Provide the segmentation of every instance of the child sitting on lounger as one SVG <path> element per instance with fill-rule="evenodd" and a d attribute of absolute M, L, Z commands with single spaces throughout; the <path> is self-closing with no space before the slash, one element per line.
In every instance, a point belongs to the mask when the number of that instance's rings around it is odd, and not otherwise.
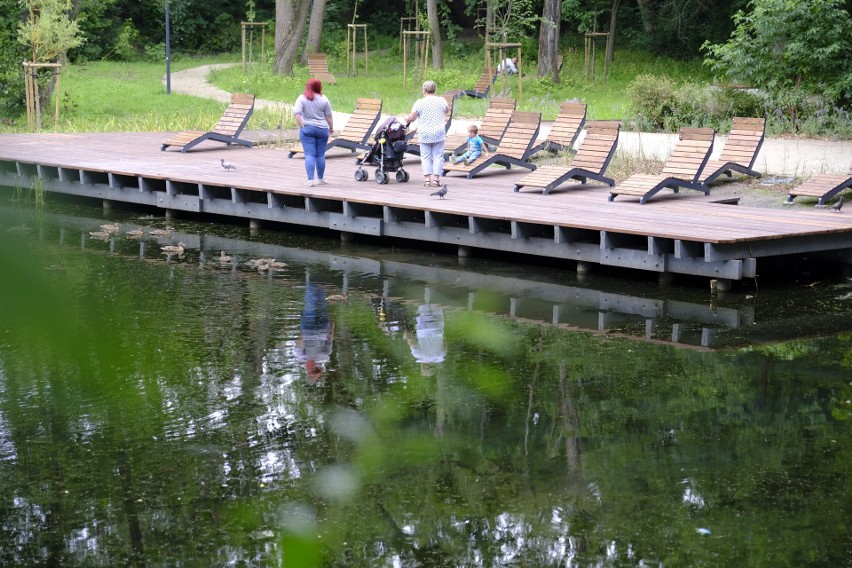
<path fill-rule="evenodd" d="M 468 130 L 467 149 L 464 154 L 453 158 L 453 163 L 456 164 L 463 161 L 465 165 L 468 165 L 477 159 L 484 151 L 487 152 L 486 146 L 483 140 L 478 134 L 478 129 L 476 125 L 469 125 Z"/>

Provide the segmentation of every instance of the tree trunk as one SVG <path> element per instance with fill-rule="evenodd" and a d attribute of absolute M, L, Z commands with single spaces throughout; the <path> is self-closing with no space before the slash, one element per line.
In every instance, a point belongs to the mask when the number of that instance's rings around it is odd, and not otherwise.
<path fill-rule="evenodd" d="M 276 0 L 275 9 L 275 36 L 274 40 L 275 52 L 275 58 L 273 72 L 282 75 L 292 75 L 293 66 L 306 22 L 310 0 Z"/>
<path fill-rule="evenodd" d="M 646 33 L 653 33 L 655 26 L 655 20 L 654 7 L 651 0 L 637 0 L 638 5 L 643 28 Z"/>
<path fill-rule="evenodd" d="M 613 0 L 612 5 L 610 22 L 609 35 L 607 41 L 605 56 L 605 61 L 612 64 L 614 52 L 614 45 L 616 30 L 617 14 L 620 3 L 621 0 Z"/>
<path fill-rule="evenodd" d="M 538 55 L 538 77 L 551 77 L 554 83 L 559 83 L 558 57 L 561 11 L 561 0 L 545 0 L 544 4 L 539 38 Z"/>
<path fill-rule="evenodd" d="M 431 35 L 432 45 L 433 67 L 436 69 L 443 69 L 443 60 L 440 30 L 439 12 L 438 11 L 437 0 L 427 0 L 427 13 Z"/>
<path fill-rule="evenodd" d="M 306 66 L 308 54 L 315 53 L 319 51 L 323 27 L 323 22 L 326 3 L 326 0 L 314 0 L 311 10 L 309 28 L 304 50 L 301 59 L 301 64 Z"/>

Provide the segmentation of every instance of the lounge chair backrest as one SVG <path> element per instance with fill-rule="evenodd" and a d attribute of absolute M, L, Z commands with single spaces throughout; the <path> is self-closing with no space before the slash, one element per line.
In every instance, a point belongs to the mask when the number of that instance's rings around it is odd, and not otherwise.
<path fill-rule="evenodd" d="M 509 124 L 494 154 L 502 154 L 520 160 L 526 160 L 539 131 L 541 116 L 541 112 L 530 112 L 515 111 L 511 115 Z"/>
<path fill-rule="evenodd" d="M 515 99 L 509 98 L 492 98 L 485 116 L 479 128 L 479 135 L 485 138 L 499 141 L 503 135 L 509 122 L 513 112 L 515 111 L 516 103 Z"/>
<path fill-rule="evenodd" d="M 380 117 L 382 106 L 382 99 L 359 98 L 356 102 L 356 108 L 340 133 L 340 137 L 357 141 L 366 141 L 374 128 Z"/>
<path fill-rule="evenodd" d="M 454 108 L 455 96 L 449 92 L 445 94 L 441 95 L 447 102 L 448 106 L 448 112 L 445 118 L 445 132 L 448 132 L 451 126 L 452 121 L 454 113 Z"/>
<path fill-rule="evenodd" d="M 488 91 L 493 83 L 496 75 L 496 70 L 487 68 L 485 68 L 482 74 L 476 84 L 473 90 L 477 92 L 481 92 L 483 93 Z"/>
<path fill-rule="evenodd" d="M 752 168 L 765 137 L 765 118 L 753 118 L 733 117 L 731 132 L 726 141 L 719 158 L 720 162 L 730 162 L 743 165 L 747 167 Z"/>
<path fill-rule="evenodd" d="M 712 150 L 715 133 L 713 128 L 697 128 L 687 127 L 680 130 L 679 140 L 669 158 L 665 163 L 661 174 L 697 183 L 701 172 L 709 157 Z"/>
<path fill-rule="evenodd" d="M 229 104 L 219 121 L 215 126 L 212 131 L 225 136 L 234 137 L 238 137 L 248 121 L 253 112 L 255 98 L 255 94 L 233 93 Z"/>
<path fill-rule="evenodd" d="M 591 121 L 586 124 L 586 134 L 571 164 L 571 168 L 581 168 L 601 174 L 606 170 L 616 150 L 620 128 L 620 124 L 612 121 Z"/>
<path fill-rule="evenodd" d="M 553 124 L 550 131 L 547 136 L 548 141 L 567 148 L 570 148 L 584 124 L 586 120 L 587 105 L 583 103 L 571 102 L 563 102 L 560 106 L 559 114 Z"/>
<path fill-rule="evenodd" d="M 308 55 L 308 66 L 311 77 L 319 78 L 321 80 L 327 80 L 329 77 L 333 79 L 333 75 L 329 71 L 326 53 L 313 53 Z"/>

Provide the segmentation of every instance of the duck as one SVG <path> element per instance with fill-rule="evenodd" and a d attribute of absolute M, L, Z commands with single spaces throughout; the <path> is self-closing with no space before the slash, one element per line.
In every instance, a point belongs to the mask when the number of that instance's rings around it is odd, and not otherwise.
<path fill-rule="evenodd" d="M 227 264 L 232 262 L 232 257 L 228 255 L 225 254 L 225 251 L 220 251 L 220 255 L 218 260 L 223 264 Z"/>
<path fill-rule="evenodd" d="M 348 291 L 347 293 L 341 294 L 336 294 L 327 296 L 326 299 L 327 302 L 336 302 L 347 301 L 348 299 Z"/>
<path fill-rule="evenodd" d="M 185 245 L 181 242 L 176 245 L 165 245 L 161 246 L 161 251 L 165 254 L 177 254 L 182 255 L 185 249 Z"/>
<path fill-rule="evenodd" d="M 91 238 L 104 240 L 108 239 L 111 235 L 109 232 L 103 231 L 93 231 L 89 232 Z"/>
<path fill-rule="evenodd" d="M 103 231 L 111 234 L 118 233 L 120 230 L 120 226 L 117 224 L 102 224 L 100 226 Z"/>
<path fill-rule="evenodd" d="M 149 235 L 157 237 L 166 237 L 170 236 L 173 229 L 172 227 L 167 227 L 163 229 L 154 229 L 149 231 Z"/>
<path fill-rule="evenodd" d="M 262 258 L 255 260 L 253 266 L 260 272 L 274 272 L 281 271 L 288 266 L 285 262 L 277 261 L 273 258 Z"/>
<path fill-rule="evenodd" d="M 126 232 L 127 237 L 136 238 L 144 236 L 144 230 L 140 229 L 136 229 L 134 230 L 130 230 Z"/>

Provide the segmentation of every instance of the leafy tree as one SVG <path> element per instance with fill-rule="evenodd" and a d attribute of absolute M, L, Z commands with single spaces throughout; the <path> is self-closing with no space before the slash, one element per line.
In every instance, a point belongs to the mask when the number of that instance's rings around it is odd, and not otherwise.
<path fill-rule="evenodd" d="M 69 49 L 79 46 L 86 40 L 81 36 L 77 22 L 72 20 L 68 17 L 72 7 L 70 0 L 31 0 L 22 3 L 28 14 L 25 20 L 18 26 L 18 41 L 30 49 L 32 62 L 54 62 L 62 58 Z"/>
<path fill-rule="evenodd" d="M 786 108 L 794 125 L 807 98 L 814 95 L 822 96 L 830 103 L 848 103 L 852 97 L 852 50 L 848 42 L 850 19 L 843 0 L 753 0 L 749 5 L 750 11 L 737 11 L 732 18 L 736 28 L 727 42 L 722 44 L 704 43 L 703 48 L 707 53 L 705 63 L 735 81 L 742 82 L 765 91 L 772 100 Z"/>

